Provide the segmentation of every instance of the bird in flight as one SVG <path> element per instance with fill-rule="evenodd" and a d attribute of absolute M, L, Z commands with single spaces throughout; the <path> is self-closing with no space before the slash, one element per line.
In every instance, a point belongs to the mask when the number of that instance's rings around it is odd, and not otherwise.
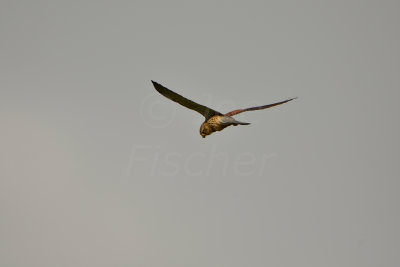
<path fill-rule="evenodd" d="M 155 88 L 158 92 L 167 98 L 171 100 L 180 104 L 185 107 L 196 111 L 204 116 L 205 120 L 202 124 L 200 128 L 200 135 L 204 138 L 209 135 L 216 131 L 220 131 L 229 126 L 245 125 L 249 125 L 251 123 L 242 122 L 235 120 L 232 116 L 248 111 L 267 109 L 268 108 L 286 103 L 297 98 L 297 97 L 288 99 L 283 101 L 271 104 L 243 109 L 239 109 L 223 114 L 219 112 L 207 107 L 194 102 L 172 91 L 158 83 L 154 81 L 152 81 Z"/>

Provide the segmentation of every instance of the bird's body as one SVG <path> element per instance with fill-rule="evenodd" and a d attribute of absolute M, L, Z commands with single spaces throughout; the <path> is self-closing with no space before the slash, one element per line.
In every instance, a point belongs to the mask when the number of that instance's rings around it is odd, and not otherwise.
<path fill-rule="evenodd" d="M 208 135 L 216 131 L 220 131 L 231 125 L 235 126 L 240 125 L 248 125 L 251 123 L 248 123 L 237 121 L 233 118 L 229 116 L 221 115 L 216 115 L 203 122 L 203 123 L 200 128 L 200 134 L 201 134 L 203 138 L 207 135 Z"/>
<path fill-rule="evenodd" d="M 236 115 L 243 112 L 248 111 L 264 109 L 285 103 L 296 98 L 292 98 L 287 100 L 272 104 L 244 109 L 240 109 L 236 110 L 223 114 L 219 112 L 202 105 L 196 103 L 164 87 L 156 82 L 152 81 L 155 88 L 158 92 L 171 100 L 180 104 L 188 108 L 198 112 L 204 116 L 205 120 L 202 124 L 200 128 L 200 135 L 204 138 L 208 135 L 212 134 L 213 132 L 220 131 L 229 126 L 245 125 L 249 125 L 250 123 L 241 122 L 234 119 L 232 116 Z"/>

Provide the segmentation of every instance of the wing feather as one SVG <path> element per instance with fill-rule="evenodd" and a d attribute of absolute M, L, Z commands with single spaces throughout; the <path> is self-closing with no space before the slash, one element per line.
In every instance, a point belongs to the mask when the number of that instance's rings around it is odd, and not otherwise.
<path fill-rule="evenodd" d="M 154 81 L 152 81 L 153 84 L 156 90 L 161 94 L 171 100 L 180 104 L 185 107 L 193 110 L 196 111 L 201 114 L 206 118 L 206 120 L 214 116 L 215 115 L 223 115 L 219 112 L 214 110 L 207 107 L 194 102 L 172 91 L 158 83 Z"/>

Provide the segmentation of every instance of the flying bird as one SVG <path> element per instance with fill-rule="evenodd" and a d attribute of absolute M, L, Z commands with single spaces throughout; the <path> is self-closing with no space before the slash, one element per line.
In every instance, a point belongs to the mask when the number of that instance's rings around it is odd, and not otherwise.
<path fill-rule="evenodd" d="M 229 126 L 245 125 L 249 125 L 251 123 L 242 122 L 235 120 L 232 116 L 248 111 L 267 109 L 268 108 L 286 103 L 297 98 L 297 97 L 288 99 L 277 103 L 260 106 L 234 110 L 225 114 L 223 114 L 210 108 L 194 102 L 178 94 L 156 82 L 152 81 L 155 88 L 158 92 L 167 98 L 171 100 L 180 104 L 185 107 L 196 111 L 201 114 L 205 117 L 205 121 L 201 124 L 200 131 L 200 135 L 204 138 L 208 135 L 212 134 L 213 132 L 220 131 Z"/>

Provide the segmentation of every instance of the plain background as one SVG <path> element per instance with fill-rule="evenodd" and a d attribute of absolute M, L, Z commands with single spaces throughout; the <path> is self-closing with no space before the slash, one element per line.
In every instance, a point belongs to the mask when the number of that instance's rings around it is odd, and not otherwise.
<path fill-rule="evenodd" d="M 48 266 L 296 266 L 400 266 L 400 213 L 399 209 L 400 145 L 399 109 L 400 65 L 399 1 L 40 1 L 3 1 L 0 7 L 0 267 Z M 198 132 L 203 117 L 166 99 L 155 91 L 150 80 L 155 80 L 189 98 L 223 112 L 255 105 L 268 104 L 298 95 L 298 100 L 267 110 L 241 114 L 236 117 L 252 125 L 231 127 L 203 139 Z"/>

